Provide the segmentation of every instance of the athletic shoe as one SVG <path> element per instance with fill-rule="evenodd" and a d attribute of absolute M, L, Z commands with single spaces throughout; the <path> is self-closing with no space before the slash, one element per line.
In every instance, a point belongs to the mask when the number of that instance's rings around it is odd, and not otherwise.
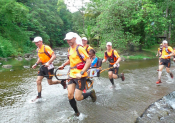
<path fill-rule="evenodd" d="M 124 73 L 121 73 L 121 80 L 124 81 L 125 80 Z"/>
<path fill-rule="evenodd" d="M 37 96 L 36 98 L 31 101 L 34 102 L 38 100 L 39 99 L 41 99 L 41 97 Z"/>
<path fill-rule="evenodd" d="M 171 78 L 173 79 L 173 75 L 174 74 L 170 73 Z"/>
<path fill-rule="evenodd" d="M 79 113 L 74 113 L 74 116 L 77 117 L 81 114 L 78 112 Z"/>
<path fill-rule="evenodd" d="M 160 79 L 155 83 L 158 84 L 162 83 Z"/>
<path fill-rule="evenodd" d="M 61 84 L 63 87 L 63 89 L 66 89 L 67 87 L 66 80 L 63 80 L 62 79 Z"/>
<path fill-rule="evenodd" d="M 91 92 L 90 98 L 91 97 L 93 102 L 97 101 L 96 100 L 96 94 L 94 89 L 93 89 L 89 92 Z"/>

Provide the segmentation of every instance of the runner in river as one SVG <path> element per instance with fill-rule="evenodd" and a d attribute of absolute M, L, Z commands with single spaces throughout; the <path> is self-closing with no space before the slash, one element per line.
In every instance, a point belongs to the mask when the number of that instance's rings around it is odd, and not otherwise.
<path fill-rule="evenodd" d="M 65 39 L 63 40 L 66 40 L 70 47 L 68 50 L 68 58 L 69 58 L 63 65 L 59 67 L 59 69 L 63 69 L 66 65 L 70 64 L 70 70 L 69 74 L 70 80 L 68 80 L 68 87 L 67 85 L 68 92 L 68 96 L 69 102 L 75 113 L 74 116 L 79 116 L 80 114 L 80 113 L 77 107 L 76 100 L 79 101 L 83 100 L 90 96 L 91 97 L 93 102 L 97 101 L 96 100 L 96 96 L 95 91 L 93 88 L 90 92 L 84 93 L 81 92 L 85 89 L 85 85 L 87 74 L 87 70 L 91 64 L 91 60 L 90 60 L 89 56 L 83 47 L 79 45 L 77 45 L 76 40 L 76 38 L 75 33 L 71 32 L 69 32 L 68 34 L 67 32 Z"/>
<path fill-rule="evenodd" d="M 55 55 L 53 50 L 48 46 L 43 44 L 43 41 L 41 37 L 35 37 L 33 42 L 34 42 L 37 47 L 38 47 L 37 49 L 38 59 L 36 63 L 31 67 L 34 69 L 35 69 L 39 63 L 42 64 L 38 72 L 38 76 L 36 81 L 37 83 L 38 96 L 33 100 L 31 101 L 34 101 L 40 98 L 41 98 L 42 85 L 41 84 L 43 78 L 46 77 L 49 84 L 49 85 L 58 84 L 62 84 L 63 87 L 66 88 L 66 83 L 63 81 L 58 81 L 60 80 L 53 81 L 52 78 L 54 76 L 50 76 L 48 75 L 53 75 L 54 69 L 53 63 L 52 63 L 56 57 L 56 55 Z"/>
<path fill-rule="evenodd" d="M 170 70 L 171 62 L 170 58 L 172 58 L 170 57 L 174 55 L 174 51 L 173 51 L 172 47 L 168 46 L 168 42 L 165 40 L 162 42 L 163 46 L 161 54 L 161 57 L 159 65 L 158 78 L 157 82 L 156 83 L 156 84 L 160 84 L 161 82 L 161 77 L 162 71 L 165 65 L 166 66 L 166 70 L 168 74 L 169 72 L 170 77 L 173 78 L 173 75 L 171 71 Z"/>
<path fill-rule="evenodd" d="M 161 42 L 159 49 L 158 47 L 158 50 L 156 56 L 159 56 L 159 62 L 160 64 L 161 55 L 163 46 Z"/>
<path fill-rule="evenodd" d="M 88 41 L 86 37 L 84 37 L 83 36 L 82 41 L 83 46 L 87 53 L 89 53 L 89 50 L 92 49 L 94 49 L 86 43 L 88 43 Z"/>
<path fill-rule="evenodd" d="M 125 80 L 124 73 L 122 73 L 119 75 L 118 76 L 119 66 L 120 66 L 119 63 L 121 60 L 121 59 L 117 51 L 113 49 L 112 48 L 112 44 L 111 42 L 107 42 L 106 46 L 107 50 L 104 54 L 104 58 L 102 62 L 106 62 L 108 59 L 109 63 L 109 68 L 110 68 L 112 69 L 109 69 L 108 74 L 109 79 L 112 84 L 112 87 L 115 87 L 114 80 L 114 79 L 121 78 L 122 82 L 123 81 Z M 114 67 L 112 68 L 110 67 Z"/>

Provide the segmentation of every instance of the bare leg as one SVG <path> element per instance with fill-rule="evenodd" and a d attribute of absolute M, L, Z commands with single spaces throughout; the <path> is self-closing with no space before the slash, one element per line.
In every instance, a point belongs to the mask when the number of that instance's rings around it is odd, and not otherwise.
<path fill-rule="evenodd" d="M 36 81 L 37 83 L 37 87 L 38 93 L 41 93 L 42 89 L 42 84 L 41 86 L 42 79 L 45 77 L 41 76 L 38 76 Z"/>
<path fill-rule="evenodd" d="M 51 79 L 47 79 L 49 85 L 58 84 L 62 83 L 61 82 L 60 80 L 56 80 L 54 81 Z"/>
<path fill-rule="evenodd" d="M 163 68 L 164 68 L 164 65 L 159 65 L 158 78 L 160 80 Z"/>

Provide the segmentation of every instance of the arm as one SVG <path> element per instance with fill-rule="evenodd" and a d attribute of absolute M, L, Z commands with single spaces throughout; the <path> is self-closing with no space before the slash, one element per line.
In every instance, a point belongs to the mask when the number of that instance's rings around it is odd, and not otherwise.
<path fill-rule="evenodd" d="M 56 56 L 54 53 L 53 51 L 52 56 L 49 61 L 45 64 L 45 67 L 47 67 L 55 60 Z"/>
<path fill-rule="evenodd" d="M 70 60 L 68 59 L 67 61 L 57 68 L 61 69 L 64 69 L 65 66 L 70 64 Z"/>
<path fill-rule="evenodd" d="M 117 61 L 114 63 L 117 64 L 121 61 L 121 57 L 119 57 Z"/>
<path fill-rule="evenodd" d="M 91 61 L 90 58 L 87 58 L 86 61 L 86 63 L 83 69 L 82 69 L 80 73 L 76 74 L 76 78 L 79 79 L 81 78 L 84 72 L 88 70 L 89 66 L 91 65 Z"/>
<path fill-rule="evenodd" d="M 107 61 L 107 59 L 103 59 L 102 62 L 103 63 Z"/>
<path fill-rule="evenodd" d="M 36 63 L 32 66 L 32 67 L 34 70 L 39 63 L 40 63 L 40 59 L 38 58 Z"/>

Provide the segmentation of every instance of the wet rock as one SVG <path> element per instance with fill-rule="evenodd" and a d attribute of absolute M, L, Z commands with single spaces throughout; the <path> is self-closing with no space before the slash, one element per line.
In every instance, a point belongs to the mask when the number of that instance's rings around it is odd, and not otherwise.
<path fill-rule="evenodd" d="M 127 59 L 131 58 L 129 57 L 131 56 L 127 56 Z"/>
<path fill-rule="evenodd" d="M 15 58 L 16 60 L 21 61 L 24 59 L 21 57 L 17 57 L 19 58 Z"/>
<path fill-rule="evenodd" d="M 27 69 L 31 67 L 29 66 L 23 66 L 23 68 Z"/>
<path fill-rule="evenodd" d="M 147 60 L 147 58 L 143 58 L 143 60 Z"/>
<path fill-rule="evenodd" d="M 7 61 L 7 58 L 2 58 L 1 56 L 0 60 L 5 61 Z"/>
<path fill-rule="evenodd" d="M 125 61 L 125 58 L 123 57 L 120 58 L 122 59 L 120 60 Z"/>
<path fill-rule="evenodd" d="M 8 68 L 12 68 L 12 65 L 4 65 L 1 67 L 8 69 Z"/>
<path fill-rule="evenodd" d="M 63 55 L 63 52 L 59 52 L 59 55 Z"/>
<path fill-rule="evenodd" d="M 60 64 L 60 61 L 56 60 L 55 60 L 53 64 L 55 65 L 53 66 L 58 65 Z"/>
<path fill-rule="evenodd" d="M 28 57 L 32 54 L 28 53 L 23 56 L 26 58 L 30 58 Z"/>
<path fill-rule="evenodd" d="M 10 71 L 15 71 L 12 69 L 10 69 Z"/>
<path fill-rule="evenodd" d="M 1 66 L 3 64 L 1 63 L 0 63 Z"/>
<path fill-rule="evenodd" d="M 25 60 L 30 61 L 32 59 L 30 58 L 25 58 Z"/>

